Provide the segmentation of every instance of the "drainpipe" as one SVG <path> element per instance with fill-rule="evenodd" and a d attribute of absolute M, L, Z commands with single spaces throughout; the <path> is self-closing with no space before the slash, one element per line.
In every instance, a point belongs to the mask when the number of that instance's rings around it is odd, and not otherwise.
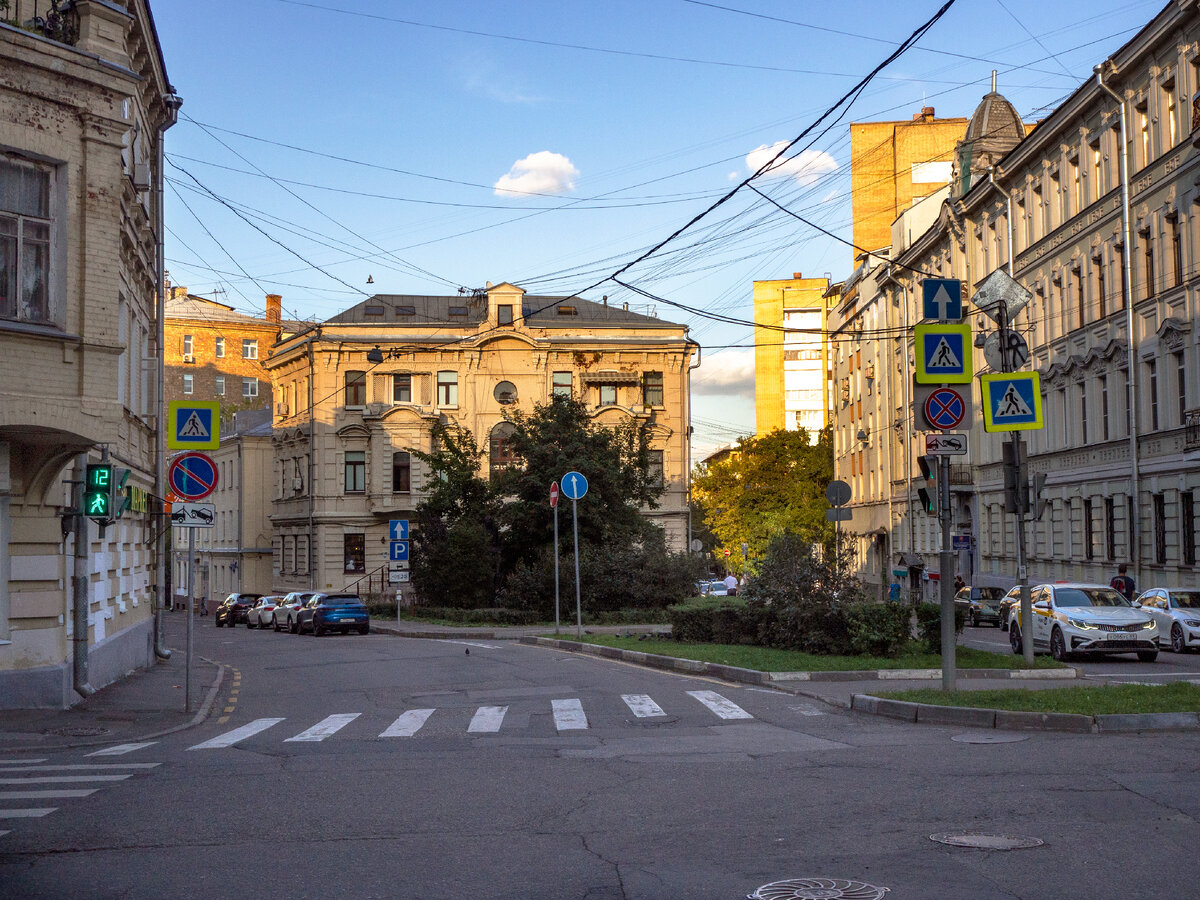
<path fill-rule="evenodd" d="M 76 457 L 72 482 L 73 506 L 76 511 L 75 517 L 72 589 L 73 655 L 73 689 L 85 698 L 96 693 L 88 678 L 88 624 L 89 602 L 88 592 L 89 532 L 89 521 L 83 514 L 84 497 L 83 487 L 86 475 L 87 453 L 83 452 Z"/>
<path fill-rule="evenodd" d="M 177 122 L 177 115 L 183 100 L 176 94 L 170 93 L 162 96 L 168 114 L 157 130 L 155 186 L 154 193 L 157 237 L 156 258 L 157 303 L 156 314 L 157 363 L 156 368 L 157 390 L 157 427 L 155 431 L 155 502 L 162 503 L 166 494 L 165 443 L 166 404 L 165 393 L 165 274 L 164 247 L 164 132 Z M 166 537 L 170 526 L 166 515 L 160 517 L 161 528 L 156 540 L 156 573 L 157 587 L 154 608 L 154 651 L 157 658 L 166 660 L 172 656 L 163 642 L 163 608 L 172 601 L 167 594 L 167 578 Z"/>
<path fill-rule="evenodd" d="M 1111 59 L 1094 67 L 1098 86 L 1118 102 L 1120 117 L 1121 150 L 1120 161 L 1122 208 L 1123 257 L 1126 321 L 1129 346 L 1128 355 L 1128 385 L 1127 398 L 1130 426 L 1129 442 L 1132 513 L 1130 525 L 1130 563 L 1133 567 L 1135 580 L 1140 579 L 1140 537 L 1138 533 L 1140 520 L 1140 479 L 1138 441 L 1137 368 L 1137 337 L 1133 304 L 1132 257 L 1128 144 L 1125 100 L 1104 81 L 1106 66 L 1115 74 L 1117 70 Z"/>

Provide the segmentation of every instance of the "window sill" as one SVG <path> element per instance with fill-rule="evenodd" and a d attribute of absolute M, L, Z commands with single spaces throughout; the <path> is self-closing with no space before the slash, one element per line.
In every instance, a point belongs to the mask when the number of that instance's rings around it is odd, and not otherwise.
<path fill-rule="evenodd" d="M 63 341 L 75 343 L 82 343 L 82 339 L 79 335 L 68 334 L 55 326 L 30 323 L 14 320 L 2 319 L 0 323 L 0 331 L 4 331 L 16 333 L 31 337 L 57 341 Z"/>

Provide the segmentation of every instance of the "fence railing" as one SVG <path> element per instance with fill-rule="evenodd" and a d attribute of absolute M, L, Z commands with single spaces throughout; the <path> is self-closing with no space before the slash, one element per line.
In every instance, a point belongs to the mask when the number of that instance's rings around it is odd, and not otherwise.
<path fill-rule="evenodd" d="M 0 20 L 57 42 L 73 45 L 79 40 L 79 17 L 73 0 L 9 0 L 5 3 L 0 2 Z"/>
<path fill-rule="evenodd" d="M 341 593 L 355 593 L 361 596 L 376 594 L 382 594 L 388 587 L 388 564 L 384 564 L 378 568 L 362 576 L 358 579 L 348 584 L 342 589 Z"/>
<path fill-rule="evenodd" d="M 1189 449 L 1200 447 L 1200 408 L 1185 411 L 1185 447 Z"/>

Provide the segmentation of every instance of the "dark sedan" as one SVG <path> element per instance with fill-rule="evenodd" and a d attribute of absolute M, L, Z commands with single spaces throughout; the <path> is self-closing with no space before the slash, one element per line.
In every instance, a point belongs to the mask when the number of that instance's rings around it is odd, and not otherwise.
<path fill-rule="evenodd" d="M 996 587 L 963 587 L 956 596 L 956 603 L 965 608 L 969 619 L 973 626 L 978 627 L 983 621 L 1001 627 L 1001 613 L 1000 606 L 1005 597 L 1004 589 Z"/>
<path fill-rule="evenodd" d="M 247 623 L 247 613 L 263 595 L 254 593 L 232 593 L 219 605 L 214 618 L 216 627 L 227 625 L 231 627 L 239 623 Z"/>
<path fill-rule="evenodd" d="M 369 633 L 369 614 L 359 596 L 351 594 L 333 594 L 317 593 L 297 612 L 297 632 L 302 633 L 306 630 L 319 637 L 328 631 L 337 630 L 344 634 L 353 629 L 364 635 Z"/>

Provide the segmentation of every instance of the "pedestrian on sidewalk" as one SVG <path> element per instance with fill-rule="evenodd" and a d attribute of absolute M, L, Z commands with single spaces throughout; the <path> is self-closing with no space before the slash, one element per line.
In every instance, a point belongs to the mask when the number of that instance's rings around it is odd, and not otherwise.
<path fill-rule="evenodd" d="M 954 587 L 955 593 L 961 590 L 965 587 L 965 583 L 961 575 L 962 574 L 956 574 L 954 582 Z"/>
<path fill-rule="evenodd" d="M 1127 601 L 1132 602 L 1136 589 L 1135 579 L 1127 575 L 1127 564 L 1122 563 L 1118 567 L 1118 575 L 1111 580 L 1110 586 L 1115 589 L 1123 595 Z"/>
<path fill-rule="evenodd" d="M 738 578 L 731 573 L 729 573 L 724 580 L 727 590 L 728 596 L 736 596 L 738 589 Z"/>

